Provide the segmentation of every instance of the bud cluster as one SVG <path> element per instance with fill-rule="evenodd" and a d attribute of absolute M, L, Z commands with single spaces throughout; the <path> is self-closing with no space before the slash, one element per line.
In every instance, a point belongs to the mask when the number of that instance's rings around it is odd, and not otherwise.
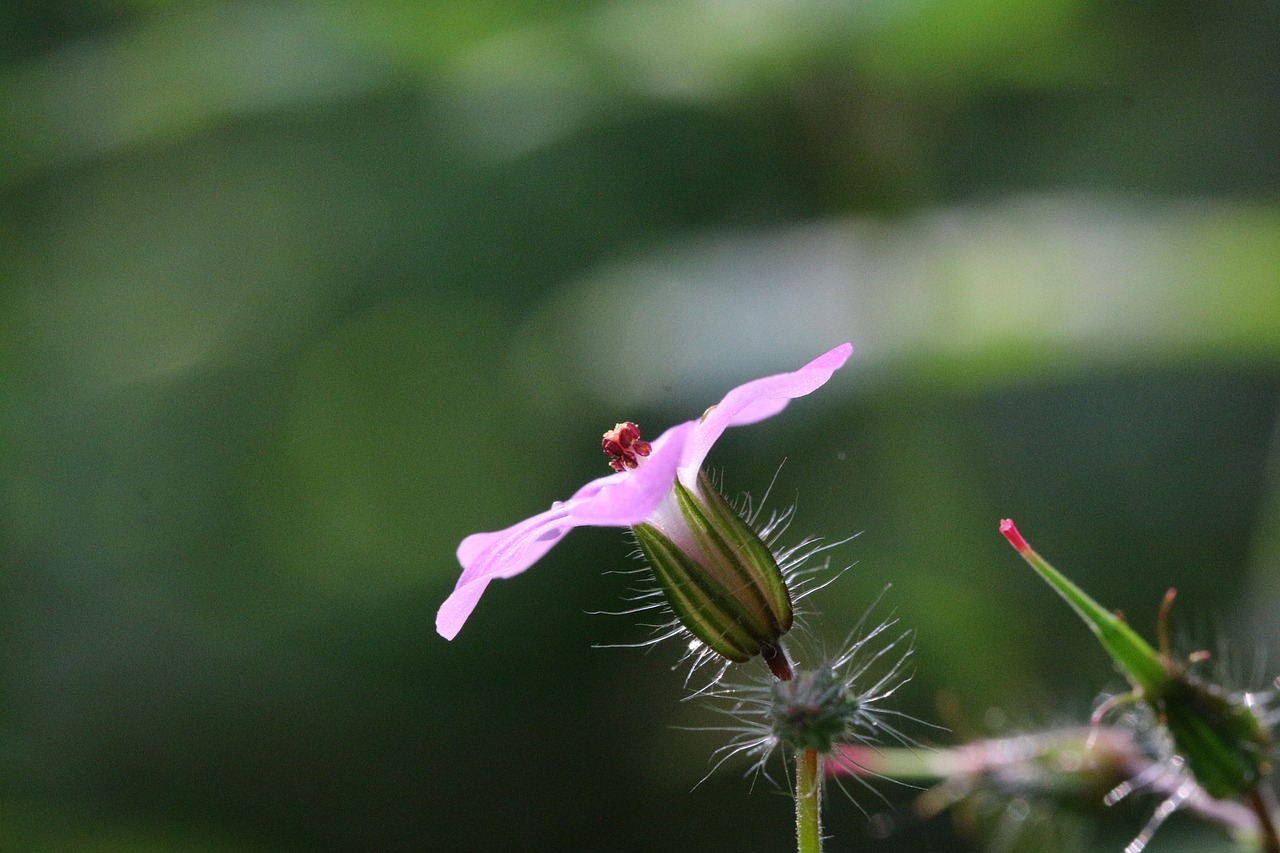
<path fill-rule="evenodd" d="M 759 678 L 745 683 L 723 683 L 707 693 L 719 703 L 718 709 L 736 720 L 727 730 L 736 735 L 731 742 L 717 750 L 720 764 L 738 754 L 754 756 L 753 770 L 764 773 L 771 757 L 778 751 L 793 755 L 811 749 L 829 764 L 848 768 L 851 775 L 856 775 L 854 753 L 846 751 L 851 745 L 872 748 L 887 741 L 915 747 L 915 743 L 895 725 L 906 716 L 884 705 L 909 678 L 909 633 L 888 636 L 895 622 L 884 622 L 850 643 L 840 655 L 811 669 L 797 668 L 790 679 Z"/>

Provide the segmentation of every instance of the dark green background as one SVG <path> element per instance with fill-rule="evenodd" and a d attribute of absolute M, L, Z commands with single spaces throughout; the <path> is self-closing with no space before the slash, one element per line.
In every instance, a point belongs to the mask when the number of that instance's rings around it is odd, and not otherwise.
<path fill-rule="evenodd" d="M 1260 686 L 1276 671 L 1280 514 L 1273 443 L 1280 382 L 1280 8 L 1266 0 L 1123 2 L 1116 0 L 713 0 L 161 2 L 6 2 L 0 22 L 0 848 L 37 851 L 581 850 L 780 851 L 792 844 L 788 798 L 731 763 L 692 792 L 721 736 L 675 729 L 721 722 L 684 694 L 676 644 L 642 652 L 591 648 L 645 637 L 635 618 L 585 615 L 622 606 L 630 546 L 618 530 L 578 530 L 525 577 L 496 583 L 453 644 L 433 633 L 434 611 L 458 576 L 452 550 L 466 533 L 508 526 L 605 471 L 598 435 L 620 419 L 638 420 L 649 435 L 699 412 L 737 382 L 796 366 L 845 339 L 857 353 L 828 386 L 775 420 L 728 434 L 709 457 L 730 490 L 762 494 L 785 459 L 771 500 L 800 505 L 791 535 L 859 536 L 832 554 L 851 571 L 813 600 L 812 634 L 835 644 L 888 583 L 880 609 L 915 631 L 915 677 L 895 707 L 934 722 L 943 696 L 976 731 L 1005 732 L 1084 720 L 1097 693 L 1122 684 L 1086 631 L 1002 542 L 996 521 L 1011 515 L 1041 552 L 1149 635 L 1165 588 L 1181 589 L 1174 622 L 1192 647 L 1228 639 L 1238 686 Z M 872 843 L 860 808 L 837 794 L 827 808 L 832 850 L 960 850 L 947 820 L 913 821 L 906 792 L 885 785 L 899 832 Z M 1119 850 L 1151 810 L 1141 802 L 1104 820 L 1095 849 Z M 1176 818 L 1152 850 L 1213 849 L 1226 841 Z M 947 744 L 952 736 L 916 726 L 921 740 Z"/>

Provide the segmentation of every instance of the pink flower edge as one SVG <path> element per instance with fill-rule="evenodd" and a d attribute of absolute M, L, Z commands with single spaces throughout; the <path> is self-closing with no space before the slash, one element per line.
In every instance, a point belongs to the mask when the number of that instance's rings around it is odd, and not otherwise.
<path fill-rule="evenodd" d="M 676 476 L 691 487 L 710 448 L 728 427 L 755 423 L 781 412 L 791 400 L 808 394 L 825 384 L 852 354 L 852 345 L 845 342 L 795 371 L 757 379 L 734 388 L 700 418 L 673 426 L 652 442 L 653 450 L 637 470 L 611 474 L 588 482 L 567 501 L 554 503 L 549 509 L 505 529 L 469 535 L 458 546 L 457 557 L 464 570 L 451 594 L 440 607 L 436 619 L 437 633 L 452 641 L 468 618 L 491 580 L 518 575 L 540 559 L 573 528 L 580 526 L 631 526 L 649 518 L 673 487 Z"/>

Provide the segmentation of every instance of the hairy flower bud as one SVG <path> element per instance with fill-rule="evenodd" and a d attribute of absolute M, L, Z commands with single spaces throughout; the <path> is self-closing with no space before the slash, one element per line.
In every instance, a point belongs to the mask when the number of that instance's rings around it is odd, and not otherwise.
<path fill-rule="evenodd" d="M 773 730 L 779 741 L 795 749 L 812 749 L 823 754 L 831 753 L 838 742 L 846 737 L 850 721 L 857 716 L 859 709 L 857 697 L 850 694 L 849 687 L 833 669 L 822 668 L 815 671 L 802 671 L 789 681 L 778 681 L 773 684 L 772 706 Z"/>
<path fill-rule="evenodd" d="M 1270 771 L 1271 732 L 1247 694 L 1236 695 L 1194 676 L 1183 662 L 1173 658 L 1169 648 L 1167 621 L 1175 590 L 1169 590 L 1160 611 L 1158 651 L 1135 633 L 1123 620 L 1106 610 L 1035 552 L 1018 532 L 1012 521 L 1001 522 L 1001 531 L 1019 553 L 1082 618 L 1136 689 L 1130 698 L 1147 702 L 1167 729 L 1175 749 L 1198 784 L 1213 798 L 1223 799 L 1250 795 Z"/>

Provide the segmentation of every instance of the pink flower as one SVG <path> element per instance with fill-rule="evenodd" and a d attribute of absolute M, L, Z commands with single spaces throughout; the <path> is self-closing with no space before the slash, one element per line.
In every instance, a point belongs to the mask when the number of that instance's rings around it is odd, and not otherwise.
<path fill-rule="evenodd" d="M 579 526 L 629 527 L 645 522 L 673 536 L 671 501 L 677 479 L 687 490 L 700 495 L 698 475 L 707 453 L 726 428 L 754 423 L 778 414 L 791 400 L 808 394 L 825 384 L 852 352 L 851 344 L 842 344 L 793 372 L 761 378 L 736 387 L 698 419 L 673 426 L 646 447 L 619 424 L 623 441 L 635 451 L 616 472 L 589 482 L 566 501 L 554 503 L 551 508 L 501 531 L 473 534 L 463 539 L 456 552 L 464 570 L 453 591 L 437 612 L 436 629 L 446 640 L 455 637 L 492 579 L 512 577 L 528 569 L 572 529 Z"/>

